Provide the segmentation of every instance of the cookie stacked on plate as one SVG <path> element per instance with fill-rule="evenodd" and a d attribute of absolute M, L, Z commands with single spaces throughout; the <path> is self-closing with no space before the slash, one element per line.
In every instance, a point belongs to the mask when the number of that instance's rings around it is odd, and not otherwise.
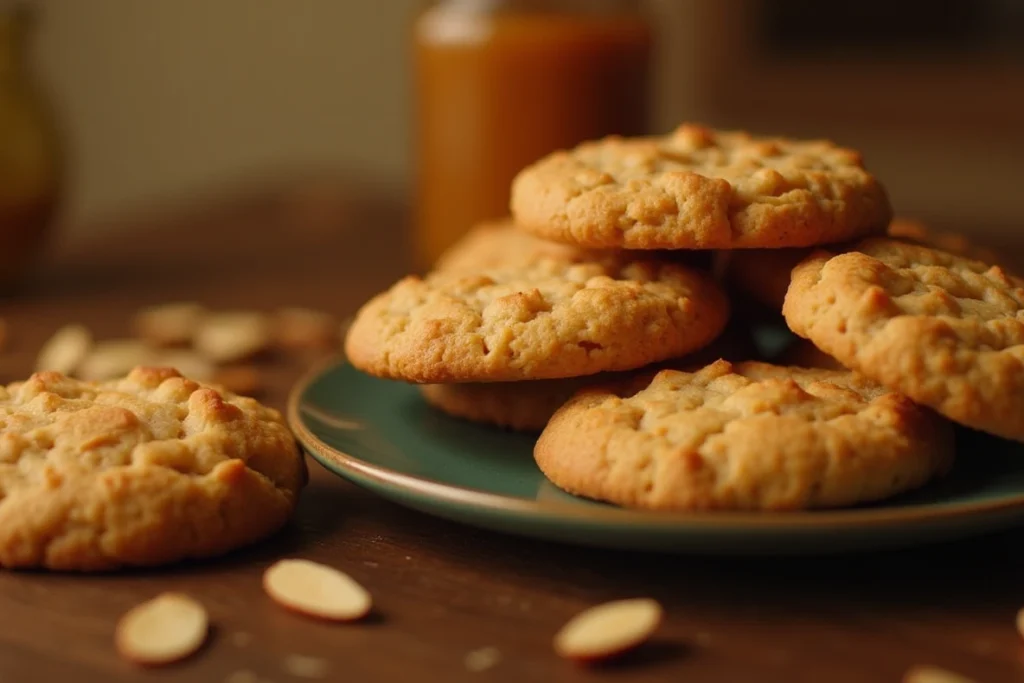
<path fill-rule="evenodd" d="M 935 238 L 903 226 L 905 241 L 885 237 L 892 215 L 886 192 L 853 151 L 825 142 L 766 138 L 685 125 L 667 136 L 635 139 L 609 138 L 552 154 L 523 170 L 513 182 L 510 221 L 478 227 L 452 248 L 424 278 L 409 276 L 363 306 L 349 330 L 345 349 L 354 366 L 382 378 L 421 383 L 426 401 L 453 415 L 503 427 L 542 432 L 533 454 L 550 481 L 572 493 L 627 506 L 665 510 L 784 510 L 851 505 L 913 489 L 949 469 L 953 458 L 951 424 L 940 415 L 1011 438 L 1024 438 L 1019 401 L 1024 364 L 1013 348 L 1024 332 L 1018 313 L 1024 300 L 1018 281 L 996 267 L 926 245 Z M 766 363 L 742 343 L 746 315 L 730 317 L 729 298 L 700 256 L 726 253 L 715 272 L 781 311 L 792 330 L 815 343 L 800 367 Z"/>

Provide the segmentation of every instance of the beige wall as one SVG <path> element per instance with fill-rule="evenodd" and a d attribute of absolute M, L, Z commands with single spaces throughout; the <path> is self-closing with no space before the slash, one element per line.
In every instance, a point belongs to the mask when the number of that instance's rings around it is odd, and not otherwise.
<path fill-rule="evenodd" d="M 44 14 L 36 45 L 37 63 L 62 112 L 74 159 L 72 193 L 67 211 L 73 223 L 100 217 L 137 204 L 175 198 L 261 173 L 313 166 L 352 168 L 372 179 L 401 185 L 409 176 L 408 120 L 410 103 L 405 31 L 418 0 L 36 0 Z M 934 131 L 887 133 L 845 124 L 841 130 L 822 124 L 807 133 L 832 136 L 863 149 L 870 166 L 886 180 L 902 213 L 1002 224 L 1022 221 L 1019 193 L 1024 135 L 1009 140 L 983 136 L 935 140 Z M 710 119 L 693 85 L 702 53 L 715 39 L 700 23 L 696 9 L 706 0 L 651 0 L 673 34 L 662 46 L 659 128 L 665 128 L 681 118 Z M 737 112 L 727 123 L 758 128 L 758 112 Z"/>

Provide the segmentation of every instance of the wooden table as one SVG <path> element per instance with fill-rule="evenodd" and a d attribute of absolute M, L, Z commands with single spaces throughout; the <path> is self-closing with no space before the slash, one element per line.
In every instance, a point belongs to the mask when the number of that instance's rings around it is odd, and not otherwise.
<path fill-rule="evenodd" d="M 478 531 L 400 508 L 333 476 L 311 461 L 311 480 L 292 523 L 274 539 L 221 559 L 164 569 L 93 576 L 0 572 L 0 683 L 144 681 L 299 681 L 285 669 L 291 654 L 318 658 L 328 663 L 323 680 L 352 682 L 393 681 L 574 681 L 599 680 L 779 683 L 840 683 L 898 681 L 911 664 L 938 664 L 987 682 L 1024 681 L 1024 645 L 1013 624 L 1024 595 L 1024 533 L 1016 532 L 924 550 L 832 558 L 776 559 L 716 559 L 615 552 L 562 546 Z M 0 305 L 14 332 L 13 351 L 1 357 L 0 381 L 28 373 L 37 346 L 63 322 L 81 321 L 102 337 L 127 334 L 129 317 L 139 305 L 192 298 L 216 307 L 261 308 L 298 304 L 345 314 L 408 268 L 401 252 L 401 212 L 321 190 L 263 190 L 157 217 L 141 215 L 62 252 L 34 283 Z M 111 640 L 117 617 L 133 605 L 169 588 L 190 593 L 206 605 L 216 626 L 207 647 L 194 658 L 164 670 L 144 671 L 117 658 Z M 551 637 L 564 621 L 584 607 L 607 599 L 647 594 L 661 600 L 669 614 L 655 641 L 617 664 L 587 671 L 555 657 Z M 373 592 L 377 608 L 370 622 L 352 625 L 325 625 L 284 612 L 262 594 L 260 574 L 273 559 L 301 556 L 343 568 Z M 267 401 L 280 408 L 303 365 L 297 361 L 272 370 Z M 488 647 L 492 666 L 481 672 L 467 666 L 467 654 Z M 137 223 L 150 223 L 148 232 L 127 232 Z"/>

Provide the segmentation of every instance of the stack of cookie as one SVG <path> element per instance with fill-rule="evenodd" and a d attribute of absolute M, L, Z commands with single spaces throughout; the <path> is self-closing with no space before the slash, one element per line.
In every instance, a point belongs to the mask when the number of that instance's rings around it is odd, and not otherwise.
<path fill-rule="evenodd" d="M 1023 441 L 1024 324 L 1022 283 L 998 268 L 962 255 L 967 246 L 894 222 L 886 193 L 855 152 L 827 142 L 764 138 L 685 125 L 668 136 L 637 139 L 610 138 L 552 154 L 522 171 L 513 184 L 510 221 L 478 228 L 451 249 L 425 278 L 410 276 L 364 305 L 347 333 L 346 352 L 354 366 L 380 377 L 424 384 L 425 400 L 455 416 L 541 433 L 533 454 L 546 477 L 568 492 L 621 505 L 662 510 L 786 510 L 850 505 L 880 499 L 917 487 L 950 468 L 953 458 L 952 421 Z M 790 329 L 814 343 L 802 367 L 767 363 L 724 339 L 745 327 L 745 315 L 729 319 L 729 298 L 712 271 L 784 314 Z M 699 254 L 726 253 L 721 269 L 701 268 Z"/>

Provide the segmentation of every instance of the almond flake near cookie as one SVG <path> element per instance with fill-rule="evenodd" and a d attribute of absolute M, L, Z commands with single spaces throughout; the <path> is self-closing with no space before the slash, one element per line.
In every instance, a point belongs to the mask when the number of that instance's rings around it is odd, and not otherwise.
<path fill-rule="evenodd" d="M 512 183 L 511 213 L 520 226 L 540 237 L 591 248 L 660 249 L 725 249 L 797 247 L 836 242 L 884 232 L 892 213 L 885 189 L 864 167 L 858 153 L 826 141 L 807 141 L 753 136 L 744 132 L 727 132 L 686 124 L 666 136 L 641 138 L 611 137 L 582 144 L 573 150 L 555 152 L 521 171 Z"/>
<path fill-rule="evenodd" d="M 795 268 L 783 310 L 790 329 L 845 365 L 961 424 L 1010 439 L 1024 441 L 1024 305 L 1024 281 L 998 267 L 939 250 L 887 239 L 872 239 L 861 242 L 845 254 L 817 251 Z"/>
<path fill-rule="evenodd" d="M 692 373 L 664 370 L 652 379 L 580 392 L 554 415 L 535 446 L 535 458 L 542 472 L 556 485 L 570 493 L 630 507 L 660 510 L 794 510 L 841 506 L 877 500 L 918 487 L 950 468 L 953 458 L 951 425 L 907 399 L 853 373 L 782 367 L 763 363 L 718 361 Z"/>

